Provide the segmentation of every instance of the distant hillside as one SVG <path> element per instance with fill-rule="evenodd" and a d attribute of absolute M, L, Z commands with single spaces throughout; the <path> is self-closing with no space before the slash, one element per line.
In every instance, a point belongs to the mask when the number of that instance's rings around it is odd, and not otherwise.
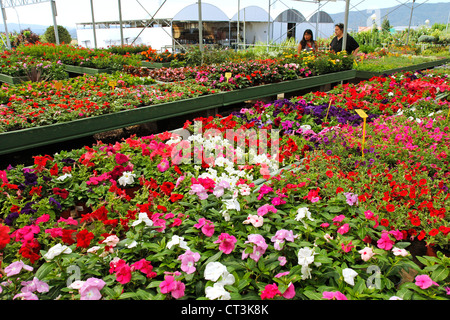
<path fill-rule="evenodd" d="M 419 26 L 424 25 L 427 18 L 430 22 L 430 27 L 435 23 L 447 23 L 450 10 L 450 2 L 446 2 L 444 3 L 433 3 L 415 4 L 411 22 L 411 26 Z M 400 26 L 408 26 L 411 10 L 412 0 L 407 6 L 399 4 L 393 7 L 379 9 L 381 17 L 377 17 L 380 26 L 381 22 L 386 14 L 391 26 L 397 27 Z M 362 11 L 349 11 L 349 28 L 352 30 L 357 30 L 359 26 L 367 26 L 367 21 L 374 12 L 375 11 L 360 10 Z M 335 23 L 344 22 L 345 12 L 334 14 L 330 14 Z"/>
<path fill-rule="evenodd" d="M 49 26 L 30 24 L 21 23 L 20 25 L 16 23 L 8 23 L 7 26 L 8 26 L 8 30 L 10 33 L 19 32 L 22 30 L 30 28 L 32 32 L 33 32 L 39 35 L 42 35 Z M 77 36 L 75 28 L 66 27 L 72 37 L 72 39 L 76 39 Z M 0 24 L 0 32 L 5 32 L 4 24 Z"/>

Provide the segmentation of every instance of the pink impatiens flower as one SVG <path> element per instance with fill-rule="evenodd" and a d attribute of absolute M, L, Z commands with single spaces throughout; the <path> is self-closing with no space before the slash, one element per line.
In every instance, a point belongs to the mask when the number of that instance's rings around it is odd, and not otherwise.
<path fill-rule="evenodd" d="M 259 216 L 263 216 L 269 212 L 276 213 L 277 211 L 277 209 L 273 206 L 268 204 L 264 204 L 264 205 L 258 208 L 257 211 L 257 212 Z"/>
<path fill-rule="evenodd" d="M 277 250 L 281 250 L 282 248 L 280 245 L 284 243 L 286 241 L 294 242 L 295 237 L 292 230 L 287 230 L 281 229 L 283 230 L 278 230 L 275 235 L 271 239 L 272 242 L 274 242 L 274 248 Z"/>
<path fill-rule="evenodd" d="M 38 278 L 34 277 L 32 281 L 24 281 L 20 284 L 24 287 L 21 290 L 23 293 L 28 292 L 32 293 L 36 291 L 40 293 L 44 293 L 49 291 L 49 287 L 47 283 L 43 281 L 40 281 Z"/>
<path fill-rule="evenodd" d="M 166 277 L 165 275 L 165 280 L 161 282 L 159 286 L 161 291 L 161 293 L 166 294 L 171 293 L 172 296 L 176 299 L 180 298 L 184 296 L 185 286 L 185 284 L 180 281 L 175 280 L 174 276 L 168 275 Z"/>
<path fill-rule="evenodd" d="M 324 291 L 323 294 L 322 298 L 324 299 L 333 300 L 348 300 L 346 296 L 340 292 L 338 291 L 333 292 L 329 291 Z"/>
<path fill-rule="evenodd" d="M 358 251 L 361 255 L 362 260 L 366 261 L 366 262 L 372 258 L 375 254 L 372 249 L 373 248 L 367 247 L 366 247 L 363 249 Z"/>
<path fill-rule="evenodd" d="M 439 286 L 439 284 L 438 284 L 431 279 L 428 275 L 420 275 L 415 277 L 415 284 L 421 288 L 422 289 L 426 289 L 433 285 Z"/>
<path fill-rule="evenodd" d="M 267 299 L 271 299 L 278 295 L 279 296 L 281 296 L 281 293 L 278 288 L 277 284 L 269 284 L 265 286 L 264 290 L 262 290 L 261 295 L 261 299 L 263 300 Z"/>
<path fill-rule="evenodd" d="M 350 229 L 349 224 L 347 223 L 343 225 L 336 231 L 339 233 L 343 235 L 343 234 L 347 233 Z"/>
<path fill-rule="evenodd" d="M 389 237 L 389 233 L 383 229 L 381 237 L 377 242 L 377 244 L 378 248 L 386 250 L 391 250 L 395 241 L 394 241 Z"/>
<path fill-rule="evenodd" d="M 221 233 L 217 240 L 213 243 L 219 243 L 219 250 L 220 250 L 226 254 L 229 254 L 234 250 L 237 240 L 234 236 L 230 235 L 227 233 Z"/>
<path fill-rule="evenodd" d="M 122 284 L 126 284 L 126 283 L 130 282 L 132 276 L 131 271 L 131 267 L 123 260 L 118 258 L 114 258 L 110 263 L 110 271 L 109 269 L 110 274 L 115 273 L 116 275 L 116 280 Z"/>
<path fill-rule="evenodd" d="M 197 252 L 193 252 L 189 250 L 186 250 L 186 252 L 178 257 L 178 260 L 181 260 L 182 264 L 181 265 L 181 270 L 182 270 L 188 274 L 190 274 L 196 271 L 195 263 L 200 259 L 200 254 Z"/>
<path fill-rule="evenodd" d="M 106 283 L 101 279 L 95 278 L 93 277 L 88 279 L 82 283 L 80 288 L 79 289 L 80 296 L 80 300 L 99 300 L 103 297 L 102 296 L 100 291 L 102 290 Z"/>
<path fill-rule="evenodd" d="M 22 270 L 23 269 L 28 271 L 32 271 L 33 269 L 33 267 L 26 265 L 25 265 L 23 261 L 17 261 L 12 263 L 4 269 L 5 272 L 8 277 L 19 274 Z"/>
<path fill-rule="evenodd" d="M 243 221 L 243 224 L 251 224 L 255 227 L 257 228 L 263 225 L 264 221 L 264 219 L 262 216 L 254 215 L 249 215 L 245 221 Z"/>
<path fill-rule="evenodd" d="M 265 252 L 268 246 L 265 241 L 264 237 L 258 234 L 250 234 L 248 237 L 248 241 L 245 241 L 245 243 L 250 243 L 254 244 L 252 253 L 246 253 L 245 249 L 242 254 L 242 259 L 247 259 L 245 258 L 250 257 L 252 259 L 257 262 L 260 258 Z"/>
<path fill-rule="evenodd" d="M 157 276 L 157 274 L 151 270 L 153 270 L 153 265 L 152 267 L 151 262 L 146 260 L 147 259 L 142 258 L 142 259 L 138 261 L 131 265 L 131 271 L 138 270 L 145 274 L 147 277 L 148 278 L 153 278 Z"/>
<path fill-rule="evenodd" d="M 202 228 L 201 229 L 201 230 L 206 236 L 211 237 L 214 233 L 214 225 L 211 221 L 204 218 L 200 218 L 198 221 L 198 223 L 193 226 L 198 229 Z"/>

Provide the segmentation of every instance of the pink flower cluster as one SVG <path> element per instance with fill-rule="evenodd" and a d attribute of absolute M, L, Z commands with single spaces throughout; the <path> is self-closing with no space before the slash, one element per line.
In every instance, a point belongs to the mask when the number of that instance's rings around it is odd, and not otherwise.
<path fill-rule="evenodd" d="M 254 244 L 253 247 L 253 251 L 250 253 L 246 253 L 247 249 L 243 251 L 242 255 L 242 259 L 247 259 L 245 258 L 250 257 L 252 259 L 257 262 L 265 252 L 268 246 L 265 241 L 264 237 L 259 234 L 250 234 L 248 237 L 248 241 L 245 241 L 245 243 L 250 243 Z"/>
<path fill-rule="evenodd" d="M 127 264 L 125 260 L 115 257 L 110 263 L 110 271 L 109 269 L 110 274 L 115 273 L 117 281 L 123 284 L 130 282 L 132 275 L 132 271 L 138 270 L 145 274 L 148 278 L 152 278 L 156 277 L 156 273 L 152 271 L 153 267 L 151 264 L 151 262 L 144 259 L 142 259 L 131 265 Z"/>
<path fill-rule="evenodd" d="M 194 225 L 195 228 L 199 229 L 201 228 L 202 233 L 206 235 L 207 237 L 211 237 L 214 233 L 214 226 L 213 222 L 204 218 L 200 218 L 197 224 Z"/>
<path fill-rule="evenodd" d="M 219 245 L 219 250 L 220 250 L 226 254 L 229 254 L 234 250 L 237 240 L 234 236 L 230 235 L 227 233 L 222 233 L 214 243 L 218 243 Z"/>
<path fill-rule="evenodd" d="M 185 286 L 185 284 L 180 281 L 176 280 L 174 276 L 170 274 L 165 276 L 164 281 L 161 282 L 159 286 L 161 291 L 161 293 L 166 294 L 170 293 L 171 294 L 173 298 L 178 299 L 184 296 Z M 178 275 L 177 271 L 174 275 Z"/>

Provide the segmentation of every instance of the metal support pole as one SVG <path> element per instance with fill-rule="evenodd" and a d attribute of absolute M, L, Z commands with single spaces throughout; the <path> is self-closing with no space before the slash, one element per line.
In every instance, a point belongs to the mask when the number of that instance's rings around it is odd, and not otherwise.
<path fill-rule="evenodd" d="M 319 32 L 319 24 L 320 8 L 320 0 L 318 0 L 318 6 L 316 20 L 316 27 L 315 34 L 317 39 Z"/>
<path fill-rule="evenodd" d="M 91 13 L 93 26 L 93 30 L 94 44 L 95 49 L 97 49 L 97 44 L 96 33 L 96 29 L 94 15 L 93 0 L 90 0 L 91 9 Z"/>
<path fill-rule="evenodd" d="M 239 50 L 240 36 L 240 0 L 238 0 L 238 4 L 237 19 L 237 33 L 236 46 L 236 50 Z"/>
<path fill-rule="evenodd" d="M 343 41 L 342 44 L 342 50 L 346 50 L 347 38 L 348 28 L 348 24 L 349 10 L 350 0 L 346 0 L 345 14 L 344 23 Z"/>
<path fill-rule="evenodd" d="M 6 23 L 7 18 L 5 9 L 1 0 L 0 1 L 0 6 L 1 8 L 3 21 L 5 29 L 7 45 L 8 49 L 11 49 L 11 44 L 9 36 L 9 34 L 7 26 L 7 21 Z"/>
<path fill-rule="evenodd" d="M 245 7 L 243 10 L 244 17 L 243 26 L 243 37 L 244 51 L 246 48 L 246 22 Z"/>
<path fill-rule="evenodd" d="M 118 0 L 119 19 L 120 25 L 120 31 L 121 43 L 122 48 L 124 44 L 123 28 L 122 21 L 122 15 L 121 4 L 121 0 Z"/>
<path fill-rule="evenodd" d="M 406 41 L 406 45 L 408 45 L 410 33 L 410 30 L 412 17 L 414 6 L 415 0 L 413 0 L 413 1 L 410 14 L 408 29 L 407 37 Z"/>
<path fill-rule="evenodd" d="M 270 20 L 271 4 L 271 0 L 268 0 L 268 18 L 267 35 L 267 51 L 269 51 L 270 39 Z"/>
<path fill-rule="evenodd" d="M 57 46 L 58 45 L 60 44 L 59 37 L 58 27 L 56 19 L 57 14 L 56 5 L 55 1 L 53 0 L 51 1 L 50 1 L 52 12 L 53 21 L 55 37 L 56 41 Z"/>
<path fill-rule="evenodd" d="M 198 3 L 198 20 L 199 38 L 199 47 L 201 55 L 201 64 L 203 64 L 203 32 L 202 23 L 203 25 L 202 18 L 202 10 L 201 6 L 202 6 L 201 0 L 199 0 Z"/>

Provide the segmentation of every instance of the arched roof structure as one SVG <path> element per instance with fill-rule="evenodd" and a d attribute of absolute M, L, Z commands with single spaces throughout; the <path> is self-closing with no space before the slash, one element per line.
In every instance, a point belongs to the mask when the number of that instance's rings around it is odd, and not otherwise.
<path fill-rule="evenodd" d="M 244 19 L 244 12 L 245 14 L 245 21 L 248 22 L 267 22 L 269 18 L 268 16 L 268 12 L 260 7 L 256 6 L 249 6 L 239 10 L 239 20 L 243 21 Z M 235 13 L 231 20 L 232 21 L 234 22 L 238 20 L 238 13 Z M 270 16 L 270 21 L 274 21 L 273 20 Z"/>
<path fill-rule="evenodd" d="M 215 6 L 207 3 L 201 3 L 201 21 L 229 21 L 228 17 L 222 10 Z M 198 4 L 192 4 L 185 7 L 178 12 L 173 17 L 172 21 L 198 21 L 199 19 Z"/>
<path fill-rule="evenodd" d="M 334 21 L 329 14 L 324 11 L 319 11 L 319 20 L 318 22 L 321 23 L 334 23 Z M 317 22 L 317 12 L 316 12 L 309 18 L 308 22 L 314 23 Z"/>
<path fill-rule="evenodd" d="M 274 21 L 276 22 L 295 23 L 300 23 L 306 21 L 306 19 L 298 10 L 294 9 L 289 9 L 282 12 L 276 17 Z"/>

